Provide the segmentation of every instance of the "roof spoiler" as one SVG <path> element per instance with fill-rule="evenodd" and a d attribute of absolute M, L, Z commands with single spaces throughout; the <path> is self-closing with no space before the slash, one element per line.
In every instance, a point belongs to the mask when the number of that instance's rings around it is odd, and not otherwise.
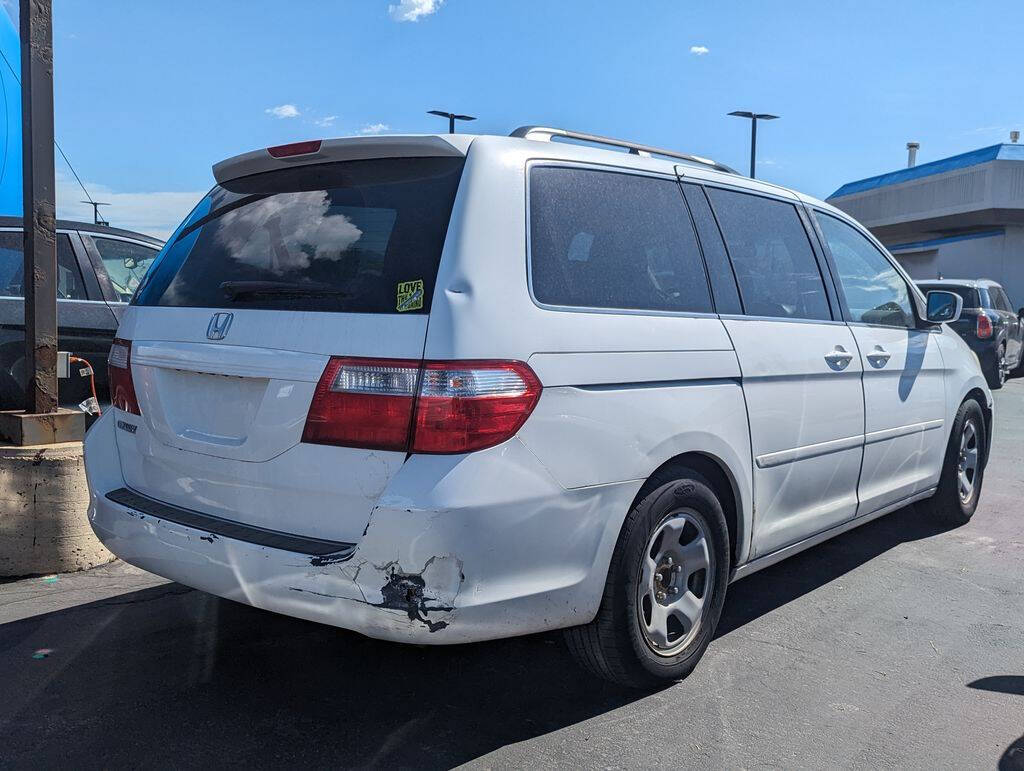
<path fill-rule="evenodd" d="M 350 137 L 302 142 L 252 151 L 218 162 L 212 167 L 215 180 L 219 184 L 258 173 L 299 165 L 308 165 L 339 161 L 362 160 L 384 158 L 452 156 L 465 156 L 473 137 L 462 135 L 452 135 L 444 138 L 435 135 L 389 136 Z"/>

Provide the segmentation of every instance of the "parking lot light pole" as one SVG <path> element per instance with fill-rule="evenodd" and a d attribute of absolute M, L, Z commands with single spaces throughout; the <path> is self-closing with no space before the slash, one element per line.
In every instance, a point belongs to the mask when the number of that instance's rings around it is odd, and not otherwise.
<path fill-rule="evenodd" d="M 734 111 L 727 114 L 731 116 L 746 118 L 751 120 L 751 138 L 750 161 L 750 178 L 756 178 L 756 152 L 757 120 L 773 120 L 779 117 L 775 115 L 762 113 L 755 113 L 747 111 Z"/>
<path fill-rule="evenodd" d="M 26 388 L 25 412 L 36 414 L 53 413 L 58 407 L 56 370 L 57 341 L 54 130 L 53 105 L 52 0 L 20 0 L 20 23 L 22 70 L 23 161 L 24 196 L 23 201 Z"/>
<path fill-rule="evenodd" d="M 455 134 L 455 120 L 466 121 L 472 121 L 476 119 L 474 116 L 464 115 L 438 110 L 432 110 L 427 112 L 429 114 L 447 118 L 449 122 L 449 134 Z"/>

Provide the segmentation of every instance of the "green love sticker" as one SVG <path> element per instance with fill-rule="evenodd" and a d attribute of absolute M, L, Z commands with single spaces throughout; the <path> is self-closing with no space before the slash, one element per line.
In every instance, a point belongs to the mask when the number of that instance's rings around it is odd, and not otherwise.
<path fill-rule="evenodd" d="M 397 287 L 397 312 L 404 312 L 423 308 L 424 288 L 424 283 L 422 279 L 400 282 Z"/>

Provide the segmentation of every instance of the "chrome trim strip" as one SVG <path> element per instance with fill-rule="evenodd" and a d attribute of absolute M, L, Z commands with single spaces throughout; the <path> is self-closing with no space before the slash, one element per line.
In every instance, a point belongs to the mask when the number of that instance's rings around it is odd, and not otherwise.
<path fill-rule="evenodd" d="M 852 436 L 770 453 L 763 454 L 756 457 L 756 464 L 759 468 L 766 469 L 789 463 L 858 447 L 864 443 L 864 435 Z"/>
<path fill-rule="evenodd" d="M 937 491 L 936 486 L 926 490 L 909 496 L 866 515 L 856 517 L 830 529 L 821 532 L 769 554 L 754 559 L 737 568 L 732 577 L 731 582 L 737 581 L 758 571 L 771 566 L 787 558 L 861 525 L 918 501 L 931 497 Z"/>
<path fill-rule="evenodd" d="M 903 436 L 941 428 L 945 424 L 942 418 L 888 429 L 886 429 L 870 432 L 865 435 L 865 444 L 870 444 L 885 441 Z"/>

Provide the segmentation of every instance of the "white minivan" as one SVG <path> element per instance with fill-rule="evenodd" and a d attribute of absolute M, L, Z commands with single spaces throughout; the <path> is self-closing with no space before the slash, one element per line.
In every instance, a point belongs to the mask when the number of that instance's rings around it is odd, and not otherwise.
<path fill-rule="evenodd" d="M 880 244 L 856 222 L 822 201 L 740 176 L 714 161 L 577 132 L 528 126 L 508 137 L 455 135 L 342 138 L 266 148 L 215 165 L 216 185 L 166 243 L 124 313 L 109 362 L 113 407 L 91 428 L 85 443 L 92 527 L 109 550 L 133 565 L 222 597 L 394 641 L 448 645 L 565 628 L 568 646 L 586 667 L 617 682 L 641 686 L 688 675 L 712 639 L 730 582 L 913 501 L 946 523 L 965 523 L 977 507 L 992 429 L 992 399 L 974 353 L 942 323 L 957 319 L 962 300 L 946 291 L 922 295 Z"/>

